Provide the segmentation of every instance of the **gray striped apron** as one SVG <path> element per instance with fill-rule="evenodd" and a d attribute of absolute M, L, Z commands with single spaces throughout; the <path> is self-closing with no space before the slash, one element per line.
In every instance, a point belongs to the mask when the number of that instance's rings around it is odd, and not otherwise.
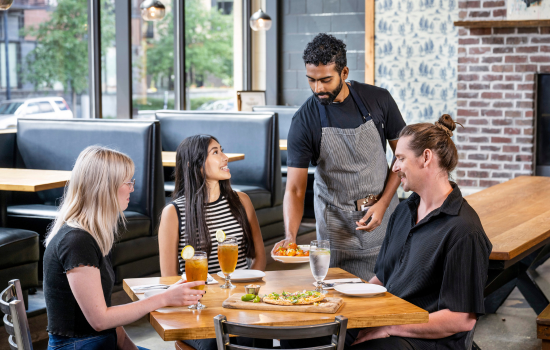
<path fill-rule="evenodd" d="M 315 174 L 314 190 L 317 239 L 329 240 L 331 251 L 331 267 L 339 267 L 365 280 L 372 278 L 377 257 L 386 232 L 389 219 L 398 203 L 397 194 L 394 195 L 379 227 L 370 232 L 356 230 L 356 223 L 367 213 L 363 211 L 356 211 L 355 201 L 364 198 L 370 194 L 378 195 L 382 193 L 389 173 L 389 169 L 379 133 L 376 126 L 362 101 L 352 87 L 348 85 L 351 96 L 363 116 L 363 124 L 354 129 L 340 129 L 329 126 L 325 106 L 318 103 L 322 129 L 320 153 Z"/>

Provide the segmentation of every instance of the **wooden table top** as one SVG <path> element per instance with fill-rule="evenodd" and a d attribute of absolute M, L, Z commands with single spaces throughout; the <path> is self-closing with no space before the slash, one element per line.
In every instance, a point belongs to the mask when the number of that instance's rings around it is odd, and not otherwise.
<path fill-rule="evenodd" d="M 162 162 L 164 167 L 175 167 L 176 163 L 176 152 L 172 152 L 164 151 L 162 153 Z M 245 154 L 237 153 L 225 153 L 228 158 L 229 158 L 228 162 L 232 162 L 245 159 Z"/>
<path fill-rule="evenodd" d="M 244 293 L 244 286 L 250 283 L 233 283 L 238 287 L 230 291 L 221 289 L 219 284 L 207 285 L 205 295 L 201 301 L 207 308 L 199 311 L 186 309 L 188 307 L 170 307 L 157 310 L 150 313 L 150 322 L 164 341 L 194 339 L 215 338 L 213 317 L 220 314 L 225 315 L 229 321 L 249 324 L 269 326 L 298 326 L 332 322 L 335 316 L 342 315 L 348 318 L 348 328 L 357 328 L 387 325 L 427 323 L 429 319 L 428 312 L 387 292 L 383 296 L 371 298 L 348 297 L 334 290 L 329 291 L 329 296 L 336 296 L 344 299 L 344 306 L 334 314 L 267 311 L 227 309 L 222 307 L 222 302 L 234 293 Z M 304 290 L 312 290 L 314 280 L 309 269 L 286 271 L 268 271 L 262 281 L 253 282 L 262 286 L 259 294 L 267 294 L 273 292 Z M 162 283 L 167 284 L 175 283 L 181 277 L 124 279 L 123 288 L 133 301 L 143 298 L 143 294 L 136 295 L 129 287 L 138 285 Z M 326 279 L 345 278 L 356 277 L 340 268 L 330 268 Z M 221 278 L 213 274 L 216 280 L 223 282 Z"/>
<path fill-rule="evenodd" d="M 69 180 L 71 175 L 71 171 L 44 170 L 34 169 L 24 169 L 0 168 L 0 190 L 11 191 L 34 192 L 63 187 Z"/>
<path fill-rule="evenodd" d="M 481 220 L 483 227 L 493 246 L 490 258 L 492 260 L 511 260 L 523 253 L 550 239 L 550 201 L 548 197 L 550 190 L 550 177 L 521 176 L 511 180 L 491 187 L 474 194 L 465 197 L 469 204 L 475 209 Z"/>
<path fill-rule="evenodd" d="M 285 139 L 280 139 L 279 146 L 280 144 L 280 150 L 287 150 L 287 140 Z"/>

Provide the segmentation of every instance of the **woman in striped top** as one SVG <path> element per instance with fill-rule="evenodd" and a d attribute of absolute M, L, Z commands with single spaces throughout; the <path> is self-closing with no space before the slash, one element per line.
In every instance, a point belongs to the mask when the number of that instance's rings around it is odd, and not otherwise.
<path fill-rule="evenodd" d="M 205 251 L 208 256 L 208 270 L 210 274 L 220 271 L 217 255 L 218 243 L 215 237 L 215 232 L 220 229 L 224 231 L 228 237 L 235 237 L 239 245 L 237 268 L 247 268 L 247 258 L 252 259 L 251 269 L 264 270 L 266 262 L 264 245 L 255 211 L 249 197 L 245 193 L 232 191 L 230 183 L 231 175 L 228 166 L 228 160 L 216 138 L 209 135 L 196 135 L 184 139 L 177 149 L 176 159 L 174 200 L 164 208 L 159 229 L 160 264 L 162 276 L 181 275 L 184 271 L 185 263 L 179 254 L 185 245 L 191 245 L 198 251 Z"/>

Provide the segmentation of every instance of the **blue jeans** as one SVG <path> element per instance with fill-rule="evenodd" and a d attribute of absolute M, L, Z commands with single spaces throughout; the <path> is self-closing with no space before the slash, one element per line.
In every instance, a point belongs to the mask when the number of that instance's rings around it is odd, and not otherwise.
<path fill-rule="evenodd" d="M 117 350 L 117 336 L 115 331 L 104 334 L 85 337 L 67 337 L 53 334 L 49 334 L 48 350 Z M 143 350 L 148 350 L 146 349 L 138 346 L 138 349 Z"/>

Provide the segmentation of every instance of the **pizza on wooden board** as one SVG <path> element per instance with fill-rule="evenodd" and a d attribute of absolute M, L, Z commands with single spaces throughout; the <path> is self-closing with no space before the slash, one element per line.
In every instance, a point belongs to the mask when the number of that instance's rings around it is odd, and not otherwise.
<path fill-rule="evenodd" d="M 284 305 L 288 306 L 297 305 L 307 305 L 316 303 L 321 301 L 325 298 L 325 294 L 320 293 L 315 291 L 305 291 L 301 292 L 289 293 L 284 291 L 280 294 L 274 292 L 263 297 L 263 302 L 276 305 Z"/>

